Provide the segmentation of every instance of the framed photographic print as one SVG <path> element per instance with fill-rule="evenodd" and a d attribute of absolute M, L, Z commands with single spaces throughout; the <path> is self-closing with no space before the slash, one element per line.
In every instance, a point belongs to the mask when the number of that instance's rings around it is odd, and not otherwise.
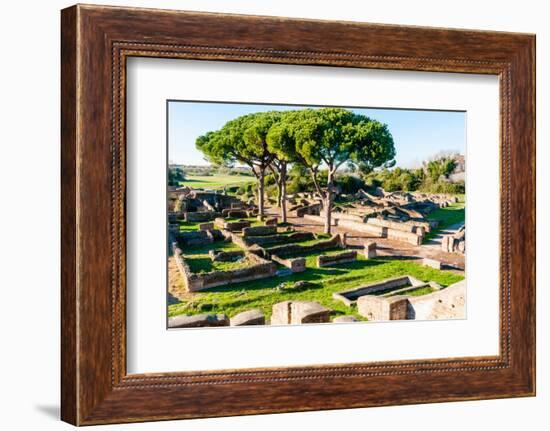
<path fill-rule="evenodd" d="M 62 10 L 62 420 L 80 425 L 526 396 L 535 394 L 535 236 L 534 35 L 80 5 Z"/>

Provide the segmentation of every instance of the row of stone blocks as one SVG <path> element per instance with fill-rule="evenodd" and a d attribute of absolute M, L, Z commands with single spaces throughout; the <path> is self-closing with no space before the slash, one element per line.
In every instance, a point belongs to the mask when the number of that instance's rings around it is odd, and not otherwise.
<path fill-rule="evenodd" d="M 386 238 L 398 241 L 405 242 L 415 245 L 420 245 L 422 242 L 424 229 L 419 226 L 418 228 L 418 232 L 409 232 L 375 224 L 371 222 L 364 223 L 343 219 L 339 219 L 335 216 L 333 217 L 335 225 L 381 238 Z"/>
<path fill-rule="evenodd" d="M 306 323 L 326 323 L 330 322 L 330 314 L 332 310 L 323 306 L 316 302 L 308 301 L 285 301 L 273 305 L 270 325 L 308 324 Z M 169 318 L 168 323 L 168 328 L 218 327 L 221 326 L 237 326 L 260 325 L 266 324 L 266 320 L 264 315 L 260 310 L 254 309 L 242 312 L 229 319 L 226 314 L 181 315 Z M 344 319 L 334 320 L 337 322 L 354 321 L 354 318 L 350 319 Z"/>
<path fill-rule="evenodd" d="M 265 316 L 260 310 L 254 309 L 242 312 L 231 318 L 224 314 L 209 314 L 187 315 L 181 315 L 169 318 L 168 323 L 168 328 L 187 328 L 210 327 L 236 326 L 259 325 L 265 325 Z"/>
<path fill-rule="evenodd" d="M 206 273 L 192 273 L 184 258 L 181 251 L 174 242 L 172 248 L 176 264 L 183 278 L 184 284 L 189 292 L 194 292 L 217 286 L 267 278 L 274 276 L 277 269 L 276 264 L 252 253 L 244 253 L 241 257 L 247 257 L 253 264 L 243 268 L 225 271 L 213 271 Z M 210 256 L 213 260 L 221 258 L 233 259 L 240 256 L 236 256 L 231 252 L 214 252 Z"/>

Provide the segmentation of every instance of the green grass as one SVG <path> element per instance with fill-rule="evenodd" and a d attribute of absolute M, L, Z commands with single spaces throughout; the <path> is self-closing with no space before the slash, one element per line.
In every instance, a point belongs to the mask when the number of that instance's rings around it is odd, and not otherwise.
<path fill-rule="evenodd" d="M 250 176 L 232 175 L 220 175 L 216 174 L 211 176 L 188 176 L 186 180 L 179 183 L 182 185 L 194 188 L 215 189 L 222 189 L 227 186 L 233 186 L 253 182 L 254 178 Z"/>
<path fill-rule="evenodd" d="M 227 217 L 223 219 L 227 222 L 230 222 L 243 221 L 243 220 L 251 222 L 251 226 L 258 226 L 265 225 L 265 223 L 257 218 L 258 217 L 238 218 Z"/>
<path fill-rule="evenodd" d="M 440 208 L 431 213 L 428 217 L 429 220 L 435 220 L 439 221 L 438 227 L 425 235 L 424 242 L 434 238 L 440 231 L 445 229 L 452 225 L 465 221 L 465 203 L 459 202 L 450 205 L 444 208 Z"/>
<path fill-rule="evenodd" d="M 242 268 L 243 268 L 252 264 L 248 259 L 232 262 L 213 262 L 210 258 L 208 254 L 210 250 L 223 250 L 225 251 L 238 250 L 242 249 L 232 242 L 218 241 L 210 244 L 198 246 L 181 246 L 183 256 L 189 267 L 193 273 L 202 273 L 214 271 L 225 271 Z"/>
<path fill-rule="evenodd" d="M 180 232 L 186 232 L 195 231 L 199 229 L 199 224 L 205 223 L 207 222 L 191 222 L 181 221 L 179 222 Z"/>
<path fill-rule="evenodd" d="M 332 293 L 368 284 L 377 281 L 407 274 L 425 281 L 434 281 L 445 287 L 463 279 L 464 277 L 451 272 L 437 270 L 409 261 L 379 258 L 366 260 L 361 254 L 356 262 L 330 267 L 316 268 L 316 257 L 326 251 L 309 254 L 306 258 L 307 271 L 299 273 L 219 287 L 191 294 L 189 300 L 168 306 L 169 316 L 181 314 L 197 314 L 206 312 L 224 313 L 231 317 L 240 312 L 255 308 L 261 309 L 268 318 L 271 314 L 273 304 L 287 300 L 298 300 L 315 301 L 334 310 L 334 315 L 352 315 L 365 321 L 357 312 L 355 308 L 349 308 L 339 301 L 332 300 Z M 289 288 L 296 282 L 301 280 L 308 281 L 314 285 L 299 289 Z M 277 287 L 284 283 L 284 288 Z"/>
<path fill-rule="evenodd" d="M 206 273 L 214 271 L 229 271 L 244 268 L 252 265 L 255 263 L 247 258 L 234 261 L 221 262 L 217 261 L 212 261 L 208 255 L 193 255 L 185 259 L 190 269 L 194 273 Z"/>
<path fill-rule="evenodd" d="M 389 295 L 392 296 L 400 295 L 413 296 L 420 296 L 425 295 L 431 293 L 435 291 L 435 289 L 429 286 L 423 286 L 425 287 L 420 287 L 401 293 L 397 293 L 394 295 Z"/>
<path fill-rule="evenodd" d="M 186 246 L 181 247 L 183 255 L 187 257 L 187 256 L 208 255 L 210 250 L 220 250 L 227 251 L 242 250 L 240 247 L 232 242 L 226 241 L 216 241 L 209 244 L 202 245 Z"/>

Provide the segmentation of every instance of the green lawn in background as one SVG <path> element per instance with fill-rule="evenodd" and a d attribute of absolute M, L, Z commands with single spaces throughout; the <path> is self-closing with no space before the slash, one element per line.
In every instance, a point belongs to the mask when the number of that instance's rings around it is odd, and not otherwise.
<path fill-rule="evenodd" d="M 216 174 L 211 176 L 188 176 L 185 181 L 180 182 L 181 185 L 194 188 L 213 189 L 222 189 L 229 186 L 240 185 L 254 181 L 254 177 L 242 175 L 220 175 Z"/>
<path fill-rule="evenodd" d="M 414 262 L 386 258 L 366 259 L 360 254 L 356 262 L 329 267 L 316 268 L 316 257 L 324 252 L 310 253 L 306 258 L 307 271 L 303 272 L 214 288 L 191 294 L 189 300 L 168 306 L 169 316 L 181 314 L 224 313 L 231 317 L 241 312 L 255 308 L 261 309 L 268 319 L 271 314 L 273 304 L 287 300 L 298 300 L 315 301 L 334 310 L 334 315 L 352 315 L 362 320 L 367 320 L 358 315 L 356 308 L 350 308 L 332 298 L 333 293 L 371 283 L 377 281 L 404 275 L 409 275 L 424 281 L 434 281 L 445 287 L 465 278 L 455 273 L 422 266 Z M 293 284 L 301 279 L 314 284 L 301 288 L 292 288 Z"/>

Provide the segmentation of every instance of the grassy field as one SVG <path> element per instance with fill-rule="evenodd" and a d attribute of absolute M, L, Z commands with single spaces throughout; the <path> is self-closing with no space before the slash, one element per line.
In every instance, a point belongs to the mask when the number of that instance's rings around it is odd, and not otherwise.
<path fill-rule="evenodd" d="M 433 212 L 428 216 L 428 219 L 433 220 L 439 221 L 439 225 L 437 229 L 435 229 L 425 235 L 424 241 L 427 241 L 435 237 L 440 231 L 445 229 L 452 225 L 465 221 L 465 204 L 462 202 L 458 202 L 450 205 L 444 208 L 440 208 Z"/>
<path fill-rule="evenodd" d="M 287 300 L 298 300 L 315 301 L 334 310 L 334 316 L 343 315 L 352 315 L 364 321 L 355 308 L 349 308 L 339 301 L 332 300 L 332 293 L 356 287 L 384 279 L 405 275 L 410 275 L 424 281 L 435 281 L 444 287 L 464 279 L 461 275 L 451 272 L 437 270 L 409 261 L 381 258 L 366 260 L 361 254 L 356 262 L 330 267 L 316 268 L 317 251 L 306 256 L 307 271 L 300 273 L 208 289 L 206 291 L 189 294 L 189 300 L 169 306 L 169 315 L 209 313 L 224 313 L 231 317 L 243 311 L 255 308 L 261 309 L 267 317 L 270 317 L 273 304 Z M 299 288 L 293 287 L 296 282 L 301 280 L 309 282 L 309 285 Z M 418 294 L 429 292 L 414 292 Z"/>
<path fill-rule="evenodd" d="M 242 175 L 220 175 L 216 174 L 211 176 L 188 176 L 186 180 L 180 183 L 182 185 L 194 188 L 215 189 L 223 189 L 224 187 L 231 186 L 240 185 L 254 181 L 254 177 Z"/>

